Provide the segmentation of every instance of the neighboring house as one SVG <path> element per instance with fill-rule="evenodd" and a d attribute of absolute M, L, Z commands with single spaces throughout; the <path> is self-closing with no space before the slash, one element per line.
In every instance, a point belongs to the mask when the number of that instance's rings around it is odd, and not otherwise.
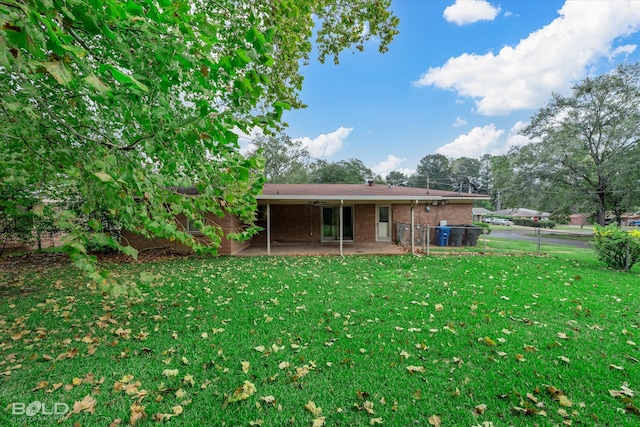
<path fill-rule="evenodd" d="M 507 216 L 515 218 L 532 219 L 530 220 L 537 219 L 543 221 L 549 219 L 550 213 L 534 210 L 522 208 L 512 208 L 508 209 L 504 209 L 499 211 L 494 212 L 494 215 L 499 216 Z"/>
<path fill-rule="evenodd" d="M 495 213 L 492 211 L 488 210 L 484 208 L 472 208 L 473 221 L 476 222 L 482 222 L 484 216 L 488 215 L 492 215 Z"/>
<path fill-rule="evenodd" d="M 449 224 L 468 224 L 472 222 L 472 208 L 474 200 L 488 200 L 490 196 L 408 187 L 370 184 L 265 184 L 261 195 L 257 196 L 259 212 L 257 224 L 265 229 L 247 242 L 236 242 L 223 239 L 219 254 L 235 254 L 250 245 L 260 245 L 266 248 L 268 254 L 272 244 L 314 244 L 333 242 L 341 244 L 353 242 L 364 243 L 396 241 L 396 223 L 418 224 L 436 226 L 445 221 Z M 126 231 L 124 236 L 130 244 L 138 249 L 164 246 L 179 250 L 187 249 L 179 244 L 158 239 L 146 239 Z M 225 230 L 236 230 L 241 225 L 235 217 L 229 216 L 214 221 Z M 178 217 L 178 221 L 188 227 L 183 218 Z"/>
<path fill-rule="evenodd" d="M 587 215 L 582 213 L 577 213 L 579 214 L 571 214 L 569 217 L 569 225 L 579 226 L 584 227 L 584 226 L 589 224 L 588 221 Z"/>

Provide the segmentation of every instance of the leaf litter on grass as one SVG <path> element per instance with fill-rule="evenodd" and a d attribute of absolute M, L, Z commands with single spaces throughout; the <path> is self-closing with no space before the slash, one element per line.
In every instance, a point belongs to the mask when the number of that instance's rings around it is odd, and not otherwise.
<path fill-rule="evenodd" d="M 64 270 L 50 275 L 40 296 L 10 300 L 0 313 L 0 329 L 10 340 L 0 343 L 0 369 L 11 382 L 13 395 L 30 402 L 45 395 L 81 404 L 69 417 L 80 422 L 108 414 L 111 419 L 137 424 L 179 417 L 189 424 L 193 413 L 206 413 L 210 423 L 231 425 L 238 420 L 256 425 L 285 424 L 294 418 L 294 425 L 377 424 L 481 425 L 507 417 L 513 425 L 527 425 L 527 414 L 547 418 L 559 423 L 599 420 L 626 425 L 634 420 L 635 397 L 622 393 L 634 386 L 623 382 L 639 374 L 632 336 L 638 330 L 638 304 L 628 297 L 633 292 L 630 282 L 607 279 L 607 273 L 552 259 L 415 259 L 404 257 L 364 257 L 356 258 L 205 259 L 172 260 L 154 265 L 154 278 L 141 286 L 141 298 L 109 297 L 75 279 L 64 279 Z M 145 264 L 121 267 L 119 277 L 136 277 Z M 352 400 L 357 390 L 376 390 L 377 399 Z M 322 413 L 315 414 L 304 407 L 310 402 L 322 402 Z M 515 397 L 509 409 L 500 395 Z M 105 379 L 84 382 L 90 365 L 93 378 Z M 607 332 L 626 330 L 615 340 Z"/>

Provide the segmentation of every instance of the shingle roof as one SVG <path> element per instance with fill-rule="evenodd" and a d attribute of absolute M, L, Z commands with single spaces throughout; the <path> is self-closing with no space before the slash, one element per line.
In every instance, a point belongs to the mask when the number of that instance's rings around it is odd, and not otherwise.
<path fill-rule="evenodd" d="M 408 200 L 416 199 L 421 200 L 466 199 L 483 199 L 489 197 L 485 195 L 463 193 L 459 194 L 453 191 L 429 190 L 422 188 L 407 187 L 378 184 L 371 185 L 365 184 L 265 184 L 262 193 L 257 199 L 297 198 L 304 199 L 314 198 L 343 199 Z"/>

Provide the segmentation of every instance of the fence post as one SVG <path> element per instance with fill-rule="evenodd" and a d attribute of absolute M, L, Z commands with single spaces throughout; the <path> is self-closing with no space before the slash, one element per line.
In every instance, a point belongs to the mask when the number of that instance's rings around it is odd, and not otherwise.
<path fill-rule="evenodd" d="M 628 272 L 629 270 L 629 264 L 630 252 L 629 241 L 627 240 L 626 244 L 626 248 L 625 265 L 625 272 Z"/>
<path fill-rule="evenodd" d="M 483 232 L 483 253 L 486 253 L 486 238 L 487 232 L 486 234 L 486 230 L 483 226 L 482 234 Z"/>
<path fill-rule="evenodd" d="M 426 245 L 427 243 L 426 249 L 426 253 L 428 257 L 430 254 L 430 225 L 427 225 L 426 230 Z"/>
<path fill-rule="evenodd" d="M 538 255 L 542 254 L 541 253 L 541 227 L 537 227 L 538 240 L 537 245 L 538 251 Z"/>

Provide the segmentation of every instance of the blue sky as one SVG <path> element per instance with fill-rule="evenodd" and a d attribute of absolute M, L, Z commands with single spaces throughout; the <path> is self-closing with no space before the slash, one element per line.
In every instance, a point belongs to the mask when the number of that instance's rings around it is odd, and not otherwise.
<path fill-rule="evenodd" d="M 479 157 L 484 154 L 505 154 L 510 146 L 528 143 L 518 132 L 538 109 L 544 106 L 554 92 L 569 95 L 571 86 L 586 77 L 606 73 L 620 64 L 640 61 L 640 0 L 456 0 L 392 0 L 392 10 L 400 19 L 399 33 L 386 54 L 378 54 L 376 41 L 368 43 L 365 52 L 342 52 L 339 66 L 330 61 L 322 65 L 314 58 L 302 71 L 305 78 L 301 98 L 308 108 L 284 113 L 284 120 L 288 125 L 287 134 L 308 148 L 313 158 L 334 161 L 356 158 L 382 176 L 393 170 L 413 173 L 421 158 L 429 154 L 439 153 L 452 157 Z"/>

